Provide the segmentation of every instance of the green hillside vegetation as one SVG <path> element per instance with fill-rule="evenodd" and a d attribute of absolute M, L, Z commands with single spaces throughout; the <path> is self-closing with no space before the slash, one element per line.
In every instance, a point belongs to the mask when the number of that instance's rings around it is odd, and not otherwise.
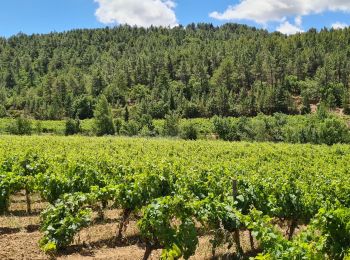
<path fill-rule="evenodd" d="M 243 25 L 228 24 L 218 27 L 208 24 L 192 24 L 186 27 L 164 28 L 152 27 L 148 29 L 123 26 L 111 28 L 88 30 L 75 30 L 62 33 L 54 33 L 43 35 L 29 35 L 19 34 L 8 39 L 0 38 L 0 116 L 5 117 L 10 116 L 14 117 L 24 114 L 40 120 L 54 120 L 66 118 L 92 119 L 95 106 L 100 95 L 104 94 L 113 111 L 113 116 L 122 118 L 127 111 L 133 117 L 148 115 L 154 119 L 161 119 L 173 112 L 184 118 L 211 117 L 215 115 L 222 116 L 256 116 L 259 112 L 270 115 L 276 112 L 291 114 L 310 113 L 310 105 L 322 102 L 329 107 L 342 109 L 345 113 L 349 113 L 350 37 L 350 29 L 339 30 L 325 29 L 318 32 L 314 29 L 302 34 L 288 36 L 278 33 L 270 33 Z"/>
<path fill-rule="evenodd" d="M 191 119 L 181 119 L 175 114 L 166 116 L 166 119 L 153 120 L 147 117 L 143 117 L 139 120 L 131 120 L 125 121 L 120 119 L 110 120 L 106 113 L 99 114 L 96 119 L 76 120 L 72 119 L 58 121 L 32 120 L 26 118 L 20 117 L 16 119 L 0 119 L 0 134 L 31 135 L 80 135 L 93 136 L 110 135 L 148 137 L 165 137 L 180 138 L 189 140 L 204 139 L 220 139 L 228 141 L 284 142 L 289 143 L 304 143 L 323 144 L 350 143 L 350 131 L 348 125 L 348 118 L 342 118 L 336 115 L 325 112 L 324 115 L 320 109 L 316 114 L 308 115 L 296 115 L 294 116 L 277 113 L 272 116 L 268 116 L 261 114 L 255 117 L 224 118 L 216 116 L 210 119 L 201 118 Z"/>

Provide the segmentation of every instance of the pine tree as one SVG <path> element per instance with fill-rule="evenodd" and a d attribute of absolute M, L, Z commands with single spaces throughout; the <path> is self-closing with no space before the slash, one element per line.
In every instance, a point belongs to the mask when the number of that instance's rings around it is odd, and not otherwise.
<path fill-rule="evenodd" d="M 129 120 L 129 113 L 128 106 L 125 106 L 124 119 L 125 122 L 128 122 Z"/>
<path fill-rule="evenodd" d="M 110 107 L 106 98 L 103 94 L 99 98 L 94 111 L 95 125 L 95 129 L 96 133 L 98 136 L 107 135 L 114 135 L 115 133 L 115 127 L 113 123 L 113 120 Z"/>
<path fill-rule="evenodd" d="M 344 93 L 342 101 L 342 105 L 344 109 L 344 114 L 349 115 L 350 113 L 350 94 L 348 89 L 346 87 L 344 90 Z"/>

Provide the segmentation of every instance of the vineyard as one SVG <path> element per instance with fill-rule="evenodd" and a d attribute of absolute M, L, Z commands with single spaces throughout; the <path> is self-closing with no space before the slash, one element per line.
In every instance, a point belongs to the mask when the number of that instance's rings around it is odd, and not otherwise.
<path fill-rule="evenodd" d="M 52 137 L 23 137 L 3 136 L 0 140 L 0 216 L 0 242 L 9 228 L 1 224 L 3 216 L 10 219 L 15 215 L 12 211 L 15 197 L 22 193 L 26 214 L 31 217 L 35 200 L 46 204 L 40 212 L 40 240 L 35 242 L 47 256 L 56 256 L 69 249 L 83 231 L 105 221 L 111 221 L 116 224 L 112 244 L 117 247 L 126 241 L 128 229 L 134 223 L 136 241 L 143 251 L 142 259 L 149 259 L 156 251 L 162 259 L 188 259 L 197 254 L 201 238 L 205 236 L 210 238 L 210 258 L 226 256 L 239 259 L 253 257 L 260 259 L 350 259 L 350 145 L 325 146 L 288 144 L 206 141 L 187 141 L 159 139 L 126 138 Z M 1 252 L 1 258 L 10 258 Z M 109 218 L 111 212 L 117 215 Z"/>

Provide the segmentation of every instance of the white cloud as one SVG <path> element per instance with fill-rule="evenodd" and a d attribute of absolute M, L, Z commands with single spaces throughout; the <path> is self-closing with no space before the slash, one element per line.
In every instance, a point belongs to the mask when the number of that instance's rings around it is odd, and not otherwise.
<path fill-rule="evenodd" d="M 278 31 L 284 34 L 289 35 L 305 32 L 304 31 L 302 27 L 302 18 L 301 16 L 297 16 L 296 18 L 295 16 L 294 23 L 296 24 L 292 24 L 284 18 L 280 24 L 276 29 Z"/>
<path fill-rule="evenodd" d="M 295 19 L 295 23 L 297 26 L 301 26 L 302 24 L 302 17 L 301 16 L 297 16 Z"/>
<path fill-rule="evenodd" d="M 276 30 L 284 34 L 289 35 L 295 34 L 300 32 L 304 32 L 304 30 L 297 25 L 298 22 L 296 21 L 296 25 L 294 25 L 290 23 L 287 21 L 285 21 L 278 26 Z"/>
<path fill-rule="evenodd" d="M 337 23 L 333 23 L 331 27 L 335 29 L 343 29 L 349 26 L 348 24 L 339 22 L 335 22 Z"/>
<path fill-rule="evenodd" d="M 265 24 L 272 21 L 282 22 L 285 17 L 296 16 L 303 16 L 311 14 L 320 13 L 327 11 L 343 11 L 350 12 L 350 1 L 348 0 L 292 0 L 241 0 L 239 4 L 230 6 L 222 13 L 214 12 L 209 15 L 212 17 L 221 20 L 228 20 L 243 19 L 255 21 L 260 24 Z"/>
<path fill-rule="evenodd" d="M 177 19 L 174 11 L 175 3 L 173 0 L 93 0 L 99 4 L 99 6 L 95 14 L 99 21 L 105 24 L 124 24 L 135 25 L 144 27 L 148 27 L 152 25 L 157 26 L 168 26 L 173 27 L 177 25 Z"/>

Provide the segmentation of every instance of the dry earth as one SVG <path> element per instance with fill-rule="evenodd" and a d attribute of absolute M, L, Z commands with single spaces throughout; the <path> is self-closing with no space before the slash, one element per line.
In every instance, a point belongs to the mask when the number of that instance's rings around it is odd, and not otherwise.
<path fill-rule="evenodd" d="M 118 210 L 105 210 L 105 220 L 82 230 L 75 238 L 73 244 L 66 250 L 54 256 L 47 255 L 40 251 L 38 244 L 41 234 L 39 230 L 40 220 L 40 213 L 48 204 L 41 201 L 38 195 L 32 196 L 32 213 L 28 216 L 26 209 L 25 197 L 22 192 L 12 197 L 9 213 L 5 216 L 0 216 L 0 259 L 12 259 L 16 260 L 23 259 L 103 259 L 131 259 L 133 260 L 142 259 L 145 250 L 139 236 L 139 232 L 137 228 L 136 221 L 131 221 L 125 233 L 126 240 L 122 244 L 116 245 L 114 239 L 117 229 L 119 216 L 121 212 Z M 210 259 L 232 259 L 234 254 L 234 248 L 229 250 L 224 247 L 217 250 L 216 257 L 212 257 L 210 241 L 210 235 L 204 235 L 200 237 L 199 246 L 195 255 L 191 259 L 195 260 Z M 249 256 L 251 249 L 249 237 L 246 232 L 241 232 L 242 247 Z M 161 250 L 152 252 L 151 259 L 159 259 Z M 255 243 L 254 247 L 258 246 Z"/>

